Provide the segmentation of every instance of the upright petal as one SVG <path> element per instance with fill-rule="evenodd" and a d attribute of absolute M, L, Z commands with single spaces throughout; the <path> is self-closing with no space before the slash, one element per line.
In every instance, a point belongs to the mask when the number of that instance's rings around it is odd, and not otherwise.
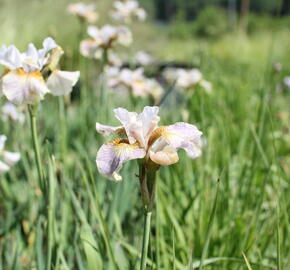
<path fill-rule="evenodd" d="M 135 159 L 144 158 L 145 154 L 144 149 L 140 148 L 138 144 L 129 144 L 129 141 L 126 139 L 115 139 L 110 142 L 103 145 L 99 150 L 97 154 L 96 162 L 99 172 L 106 177 L 115 181 L 119 181 L 123 179 L 118 173 L 122 167 L 124 162 Z"/>
<path fill-rule="evenodd" d="M 4 65 L 7 68 L 11 70 L 13 70 L 21 67 L 22 65 L 22 59 L 23 57 L 17 48 L 13 45 L 12 45 L 7 48 L 4 46 L 3 45 L 0 51 L 0 64 Z"/>
<path fill-rule="evenodd" d="M 45 52 L 47 52 L 58 46 L 54 40 L 55 39 L 50 38 L 52 37 L 47 37 L 43 42 L 43 49 L 47 51 Z"/>
<path fill-rule="evenodd" d="M 160 118 L 158 115 L 159 108 L 157 106 L 151 107 L 147 105 L 139 115 L 134 112 L 128 112 L 126 109 L 120 108 L 114 110 L 116 118 L 122 123 L 126 131 L 126 133 L 131 144 L 138 141 L 142 147 L 146 148 L 151 132 L 156 128 Z"/>
<path fill-rule="evenodd" d="M 123 108 L 116 108 L 118 109 L 114 109 L 115 117 L 121 122 L 124 127 L 128 138 L 130 143 L 132 144 L 136 142 L 138 140 L 135 135 L 136 131 L 140 128 L 141 128 L 141 123 L 139 123 L 137 122 L 137 118 L 138 114 L 134 112 L 130 112 Z"/>
<path fill-rule="evenodd" d="M 108 136 L 112 134 L 120 134 L 125 132 L 124 128 L 121 126 L 119 126 L 115 127 L 101 124 L 97 122 L 96 124 L 96 128 L 97 132 L 98 132 L 104 136 Z"/>
<path fill-rule="evenodd" d="M 160 121 L 160 117 L 158 116 L 159 108 L 158 106 L 152 106 L 154 107 L 149 106 L 145 106 L 142 112 L 138 116 L 138 120 L 142 122 L 143 143 L 146 147 L 151 134 L 156 128 L 159 121 Z"/>
<path fill-rule="evenodd" d="M 62 95 L 66 95 L 70 93 L 72 91 L 72 87 L 75 85 L 78 80 L 80 75 L 79 71 L 72 72 L 56 70 L 52 72 L 52 73 L 49 77 L 46 83 L 52 95 L 58 96 Z"/>
<path fill-rule="evenodd" d="M 88 35 L 93 38 L 95 39 L 99 39 L 100 33 L 100 29 L 95 26 L 88 26 L 87 31 Z"/>
<path fill-rule="evenodd" d="M 27 73 L 23 71 L 19 70 L 15 70 L 10 72 L 3 76 L 2 81 L 2 89 L 3 93 L 9 101 L 17 105 L 33 104 L 38 101 L 44 98 L 44 95 L 49 92 L 41 75 L 40 72 Z"/>

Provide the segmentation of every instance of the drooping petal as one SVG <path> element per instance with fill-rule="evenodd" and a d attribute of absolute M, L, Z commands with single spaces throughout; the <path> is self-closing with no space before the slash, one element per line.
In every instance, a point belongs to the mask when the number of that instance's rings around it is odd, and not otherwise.
<path fill-rule="evenodd" d="M 165 147 L 161 149 L 156 151 L 156 152 L 152 150 L 149 150 L 149 156 L 151 160 L 157 164 L 164 166 L 172 165 L 173 164 L 178 162 L 179 160 L 179 158 L 176 149 L 170 146 L 171 145 L 166 145 Z"/>
<path fill-rule="evenodd" d="M 97 154 L 96 162 L 99 172 L 106 177 L 112 180 L 117 181 L 123 180 L 122 178 L 118 173 L 122 167 L 125 162 L 130 160 L 144 158 L 145 154 L 146 154 L 144 149 L 140 148 L 138 144 L 129 144 L 129 141 L 126 139 L 115 139 L 110 142 L 103 145 L 99 150 Z"/>
<path fill-rule="evenodd" d="M 200 156 L 201 154 L 202 142 L 201 138 L 202 132 L 198 130 L 196 126 L 187 123 L 181 122 L 179 122 L 174 124 L 167 127 L 165 132 L 163 136 L 167 140 L 168 144 L 177 149 L 181 148 L 185 150 L 190 158 L 194 159 Z"/>
<path fill-rule="evenodd" d="M 27 73 L 22 70 L 15 70 L 10 72 L 3 76 L 2 81 L 2 91 L 3 93 L 9 101 L 17 105 L 28 104 L 33 104 L 38 101 L 44 98 L 44 95 L 49 92 L 49 91 L 40 73 L 41 72 L 37 72 Z"/>
<path fill-rule="evenodd" d="M 3 173 L 9 171 L 10 167 L 6 164 L 4 162 L 0 161 L 0 173 Z"/>
<path fill-rule="evenodd" d="M 119 126 L 115 127 L 101 124 L 97 122 L 96 124 L 96 128 L 97 132 L 98 132 L 104 136 L 108 136 L 112 134 L 122 134 L 120 133 L 125 132 L 124 128 L 121 126 Z"/>
<path fill-rule="evenodd" d="M 76 83 L 79 79 L 80 73 L 79 71 L 72 72 L 56 70 L 52 72 L 47 81 L 47 85 L 52 95 L 58 96 L 65 95 L 69 94 L 72 90 L 72 88 Z"/>
<path fill-rule="evenodd" d="M 4 162 L 11 166 L 18 162 L 20 159 L 20 154 L 16 152 L 13 152 L 5 151 L 4 150 L 3 155 Z"/>

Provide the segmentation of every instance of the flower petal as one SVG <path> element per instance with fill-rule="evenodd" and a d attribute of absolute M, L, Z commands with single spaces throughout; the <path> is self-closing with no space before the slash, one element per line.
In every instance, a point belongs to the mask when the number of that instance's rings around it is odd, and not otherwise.
<path fill-rule="evenodd" d="M 103 145 L 99 150 L 97 154 L 96 162 L 99 172 L 106 177 L 112 180 L 117 181 L 123 180 L 122 178 L 118 173 L 122 166 L 124 162 L 135 159 L 144 158 L 145 154 L 145 150 L 139 147 L 138 144 L 129 144 L 129 141 L 126 139 L 115 139 L 110 142 Z"/>
<path fill-rule="evenodd" d="M 181 148 L 185 150 L 190 158 L 194 159 L 200 156 L 201 154 L 202 142 L 201 138 L 202 132 L 198 130 L 196 126 L 187 123 L 181 122 L 179 122 L 169 126 L 165 129 L 164 137 L 168 144 L 177 149 Z"/>
<path fill-rule="evenodd" d="M 16 152 L 13 152 L 5 151 L 4 150 L 3 155 L 4 162 L 11 166 L 18 162 L 20 159 L 20 154 Z"/>
<path fill-rule="evenodd" d="M 11 70 L 13 70 L 22 66 L 22 56 L 18 49 L 13 45 L 12 45 L 7 48 L 6 46 L 2 46 L 2 47 L 0 50 L 0 64 L 4 65 L 6 67 Z"/>
<path fill-rule="evenodd" d="M 102 52 L 101 48 L 99 47 L 99 43 L 94 40 L 86 39 L 88 40 L 85 40 L 81 41 L 80 46 L 80 52 L 83 56 L 88 57 L 94 57 L 98 59 L 99 58 L 101 58 Z"/>
<path fill-rule="evenodd" d="M 119 44 L 123 45 L 124 46 L 129 46 L 132 42 L 132 35 L 131 31 L 126 27 L 122 26 L 118 28 L 118 40 Z"/>
<path fill-rule="evenodd" d="M 178 162 L 179 160 L 179 158 L 176 149 L 168 145 L 166 145 L 162 150 L 154 152 L 155 151 L 150 150 L 149 153 L 150 159 L 154 162 L 158 164 L 163 166 L 167 166 Z"/>
<path fill-rule="evenodd" d="M 72 91 L 72 87 L 75 85 L 78 80 L 80 75 L 79 71 L 72 72 L 56 70 L 52 72 L 47 81 L 47 85 L 51 93 L 52 94 L 56 96 L 64 95 L 68 94 Z"/>
<path fill-rule="evenodd" d="M 47 52 L 57 47 L 57 45 L 55 41 L 50 37 L 46 37 L 48 38 L 44 39 L 43 44 L 43 49 Z"/>
<path fill-rule="evenodd" d="M 38 101 L 44 98 L 44 95 L 49 92 L 49 91 L 40 73 L 40 72 L 27 73 L 23 71 L 19 70 L 15 70 L 10 72 L 3 76 L 2 81 L 2 89 L 3 93 L 9 101 L 17 105 L 26 104 L 33 104 Z"/>
<path fill-rule="evenodd" d="M 6 164 L 4 162 L 0 161 L 0 173 L 3 173 L 9 171 L 10 167 Z"/>
<path fill-rule="evenodd" d="M 129 112 L 123 108 L 119 108 L 114 110 L 115 116 L 123 125 L 126 131 L 130 143 L 139 142 L 141 146 L 146 148 L 151 132 L 156 128 L 160 118 L 158 115 L 159 110 L 160 109 L 156 106 L 151 107 L 147 105 L 139 115 L 134 112 Z"/>
<path fill-rule="evenodd" d="M 141 128 L 141 127 L 140 123 L 137 123 L 137 118 L 138 114 L 134 112 L 130 112 L 127 110 L 123 108 L 116 108 L 118 109 L 114 109 L 115 117 L 121 122 L 124 127 L 126 131 L 126 133 L 130 143 L 132 144 L 136 142 L 135 133 L 134 133 L 136 129 Z"/>
<path fill-rule="evenodd" d="M 96 128 L 97 132 L 98 132 L 104 136 L 108 136 L 112 134 L 122 134 L 120 133 L 125 132 L 123 127 L 121 126 L 119 126 L 115 127 L 101 124 L 97 122 L 96 124 Z"/>

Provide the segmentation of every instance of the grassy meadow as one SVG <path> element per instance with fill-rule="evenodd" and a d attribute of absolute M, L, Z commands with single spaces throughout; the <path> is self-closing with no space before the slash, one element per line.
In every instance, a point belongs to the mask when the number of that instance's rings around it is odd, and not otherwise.
<path fill-rule="evenodd" d="M 217 38 L 192 37 L 178 38 L 171 34 L 170 25 L 154 23 L 150 18 L 145 23 L 139 22 L 132 24 L 133 45 L 128 48 L 116 48 L 123 60 L 130 62 L 135 52 L 143 49 L 159 61 L 188 63 L 200 69 L 205 79 L 212 83 L 212 93 L 207 93 L 200 87 L 196 87 L 192 95 L 177 91 L 171 84 L 161 81 L 165 91 L 171 91 L 160 106 L 161 126 L 181 121 L 195 124 L 203 133 L 204 145 L 201 156 L 195 160 L 189 159 L 183 150 L 179 151 L 180 162 L 170 166 L 161 167 L 157 174 L 155 207 L 152 214 L 151 235 L 146 269 L 205 270 L 290 270 L 290 91 L 286 88 L 282 91 L 277 91 L 277 87 L 290 72 L 290 24 L 286 22 L 276 29 L 263 28 L 247 35 L 238 31 L 228 32 Z M 121 106 L 131 111 L 141 112 L 144 106 L 153 104 L 149 97 L 131 99 L 111 90 L 99 79 L 99 64 L 78 54 L 80 37 L 87 38 L 86 28 L 81 26 L 76 18 L 66 13 L 67 0 L 22 1 L 14 0 L 0 0 L 0 46 L 14 44 L 24 51 L 30 41 L 39 46 L 45 37 L 52 36 L 65 52 L 60 65 L 64 70 L 80 70 L 81 76 L 70 98 L 47 96 L 38 106 L 37 126 L 48 192 L 44 194 L 39 187 L 30 129 L 28 110 L 24 110 L 26 117 L 23 125 L 15 122 L 0 120 L 0 133 L 7 136 L 7 149 L 21 153 L 21 159 L 9 172 L 0 175 L 0 270 L 45 270 L 49 259 L 51 269 L 60 270 L 139 269 L 143 227 L 143 213 L 138 180 L 138 161 L 127 162 L 121 171 L 123 182 L 107 181 L 97 170 L 95 161 L 97 151 L 107 139 L 96 132 L 95 122 L 111 125 L 118 125 L 112 110 Z M 97 25 L 111 22 L 108 12 L 114 1 L 97 1 L 97 9 L 100 15 Z M 282 71 L 276 72 L 273 67 L 273 62 L 282 64 Z M 105 100 L 100 101 L 100 88 L 105 89 Z M 144 72 L 150 76 L 155 75 L 149 65 Z M 6 102 L 2 96 L 0 106 Z"/>

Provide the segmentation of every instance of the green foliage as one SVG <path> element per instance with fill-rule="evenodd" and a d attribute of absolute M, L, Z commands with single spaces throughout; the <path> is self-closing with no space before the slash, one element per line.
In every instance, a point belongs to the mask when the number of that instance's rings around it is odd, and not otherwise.
<path fill-rule="evenodd" d="M 149 24 L 133 26 L 135 42 L 139 49 L 152 52 L 155 57 L 163 61 L 175 60 L 196 63 L 205 76 L 213 85 L 212 93 L 208 94 L 197 88 L 190 99 L 174 89 L 160 109 L 161 113 L 161 124 L 167 125 L 177 121 L 187 121 L 198 126 L 204 132 L 205 144 L 202 157 L 193 161 L 180 151 L 180 162 L 169 167 L 163 167 L 158 171 L 156 205 L 152 217 L 152 227 L 150 240 L 148 269 L 165 269 L 187 270 L 202 268 L 201 261 L 205 270 L 286 269 L 289 264 L 290 242 L 289 199 L 290 150 L 289 113 L 290 92 L 276 92 L 275 87 L 285 76 L 290 74 L 290 35 L 288 18 L 279 21 L 268 18 L 265 26 L 254 27 L 251 35 L 247 36 L 231 33 L 224 35 L 220 25 L 217 30 L 210 15 L 219 17 L 212 8 L 188 27 L 181 12 L 179 23 L 185 28 L 182 35 L 178 37 L 178 29 L 167 39 L 167 28 Z M 123 182 L 115 183 L 105 180 L 98 172 L 95 165 L 96 151 L 106 139 L 95 133 L 95 121 L 117 125 L 111 109 L 121 106 L 137 111 L 151 102 L 146 99 L 138 99 L 135 107 L 129 98 L 107 90 L 107 103 L 99 105 L 100 82 L 95 64 L 78 56 L 78 24 L 74 19 L 64 14 L 64 3 L 58 8 L 48 1 L 28 3 L 28 10 L 9 9 L 11 13 L 1 28 L 1 39 L 7 43 L 17 43 L 23 47 L 30 41 L 40 42 L 48 34 L 47 25 L 50 17 L 55 18 L 49 25 L 56 39 L 64 48 L 65 56 L 62 66 L 68 70 L 81 70 L 81 81 L 74 91 L 81 89 L 81 98 L 76 95 L 73 100 L 65 100 L 63 109 L 61 100 L 47 96 L 39 108 L 38 128 L 42 150 L 41 154 L 45 170 L 49 175 L 54 187 L 50 199 L 52 222 L 52 269 L 59 270 L 116 269 L 133 270 L 138 269 L 143 223 L 143 215 L 137 178 L 137 163 L 129 162 L 122 170 Z M 45 194 L 41 194 L 37 182 L 37 171 L 33 153 L 28 117 L 24 125 L 0 121 L 0 131 L 8 136 L 7 149 L 21 152 L 21 160 L 9 173 L 0 175 L 0 270 L 21 270 L 44 269 L 47 258 L 47 225 L 46 214 L 47 206 L 43 203 Z M 198 20 L 203 37 L 216 37 L 218 31 L 222 36 L 217 39 L 201 39 L 195 35 Z M 272 62 L 281 62 L 283 67 L 281 74 L 273 73 Z M 18 11 L 26 14 L 25 20 L 16 20 Z M 218 179 L 220 179 L 218 200 L 215 200 Z M 207 31 L 206 16 L 211 26 Z M 38 15 L 39 22 L 35 24 L 36 10 Z M 188 119 L 184 116 L 183 111 L 188 111 Z M 122 52 L 127 58 L 129 52 Z"/>
<path fill-rule="evenodd" d="M 227 29 L 227 20 L 225 10 L 211 6 L 209 6 L 201 11 L 197 16 L 196 20 L 192 21 L 187 21 L 183 10 L 180 10 L 177 14 L 176 18 L 172 24 L 171 22 L 170 33 L 171 37 L 185 39 L 195 36 L 206 38 L 217 38 L 221 36 L 226 33 Z"/>
<path fill-rule="evenodd" d="M 282 18 L 276 18 L 274 21 L 272 16 L 268 15 L 257 15 L 252 13 L 249 15 L 248 22 L 248 31 L 250 34 L 255 33 L 262 31 L 276 31 L 280 29 L 290 27 L 290 16 L 280 17 Z"/>
<path fill-rule="evenodd" d="M 212 6 L 209 6 L 201 11 L 197 18 L 195 22 L 195 34 L 201 37 L 210 37 L 215 38 L 219 37 L 225 33 L 227 29 L 227 19 L 225 11 L 222 9 L 217 8 Z"/>

